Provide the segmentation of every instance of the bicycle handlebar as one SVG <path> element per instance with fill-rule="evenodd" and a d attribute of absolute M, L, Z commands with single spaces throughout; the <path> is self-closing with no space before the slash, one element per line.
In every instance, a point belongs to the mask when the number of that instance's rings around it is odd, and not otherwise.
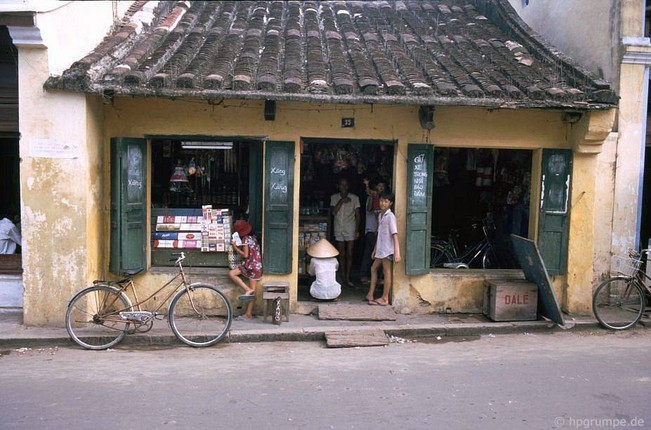
<path fill-rule="evenodd" d="M 632 257 L 639 257 L 645 254 L 649 254 L 651 252 L 651 248 L 643 249 L 640 250 L 640 251 L 630 248 L 628 251 L 629 256 Z"/>

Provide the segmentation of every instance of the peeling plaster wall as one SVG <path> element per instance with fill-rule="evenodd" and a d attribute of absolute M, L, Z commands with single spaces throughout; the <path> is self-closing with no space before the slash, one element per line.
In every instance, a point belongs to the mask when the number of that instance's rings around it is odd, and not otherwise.
<path fill-rule="evenodd" d="M 44 73 L 19 74 L 20 98 L 19 106 L 21 139 L 20 143 L 23 250 L 24 283 L 25 287 L 24 308 L 24 322 L 28 325 L 62 325 L 65 305 L 73 290 L 86 284 L 87 193 L 88 175 L 88 152 L 84 145 L 86 138 L 86 112 L 85 95 L 44 94 L 40 88 L 41 78 L 47 71 L 45 50 L 24 51 L 19 57 L 20 70 L 30 69 Z M 75 158 L 55 158 L 38 156 L 39 145 L 58 145 L 67 144 L 71 149 L 65 155 Z"/>
<path fill-rule="evenodd" d="M 596 176 L 596 189 L 600 191 L 596 194 L 595 207 L 595 233 L 594 274 L 593 285 L 597 285 L 605 277 L 609 274 L 611 255 L 611 246 L 613 226 L 614 195 L 612 191 L 615 186 L 616 151 L 617 147 L 618 134 L 613 131 L 608 137 L 603 146 L 603 151 L 599 154 L 597 171 L 599 172 Z"/>
<path fill-rule="evenodd" d="M 645 72 L 646 64 L 623 64 L 622 59 L 625 49 L 623 37 L 643 38 L 645 0 L 558 0 L 532 1 L 524 8 L 520 0 L 509 0 L 521 17 L 535 30 L 583 66 L 611 82 L 620 97 L 618 114 L 615 125 L 616 134 L 607 139 L 599 159 L 597 214 L 595 238 L 595 265 L 593 277 L 595 283 L 609 274 L 611 255 L 626 255 L 630 248 L 646 247 L 645 243 L 639 244 L 640 193 L 644 162 L 645 137 L 642 132 L 643 126 L 647 121 L 645 84 L 649 81 Z"/>
<path fill-rule="evenodd" d="M 84 95 L 43 91 L 43 84 L 50 75 L 59 72 L 94 47 L 106 33 L 113 21 L 111 2 L 70 2 L 52 10 L 36 13 L 36 23 L 48 49 L 19 47 L 19 89 L 21 206 L 23 243 L 24 321 L 25 325 L 62 326 L 67 303 L 73 293 L 85 286 L 103 272 L 105 258 L 98 243 L 104 240 L 105 217 L 102 212 L 104 159 L 102 141 L 103 109 L 98 99 Z M 132 2 L 125 2 L 118 7 L 122 10 Z"/>

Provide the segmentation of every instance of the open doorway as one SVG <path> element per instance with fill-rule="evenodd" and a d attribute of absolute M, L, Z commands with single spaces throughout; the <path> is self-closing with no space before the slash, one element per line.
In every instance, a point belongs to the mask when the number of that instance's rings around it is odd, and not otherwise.
<path fill-rule="evenodd" d="M 528 150 L 460 148 L 436 148 L 434 158 L 434 182 L 432 214 L 432 237 L 431 268 L 466 268 L 505 269 L 518 267 L 513 254 L 510 238 L 511 234 L 527 237 L 529 232 L 532 158 L 532 152 Z"/>
<path fill-rule="evenodd" d="M 359 234 L 353 246 L 349 285 L 345 282 L 344 261 L 340 258 L 340 266 L 337 276 L 342 292 L 340 299 L 358 301 L 364 298 L 368 290 L 368 278 L 370 274 L 370 259 L 368 247 L 372 247 L 371 236 L 366 234 L 367 217 L 377 217 L 376 211 L 366 211 L 366 205 L 370 190 L 380 182 L 385 183 L 388 192 L 393 189 L 393 177 L 395 144 L 389 141 L 372 141 L 328 139 L 304 139 L 302 143 L 301 166 L 299 222 L 298 301 L 312 300 L 309 291 L 314 278 L 307 273 L 309 265 L 309 257 L 306 252 L 307 248 L 321 239 L 327 239 L 331 244 L 336 245 L 331 206 L 331 196 L 339 192 L 338 185 L 342 179 L 347 182 L 349 192 L 359 199 Z"/>
<path fill-rule="evenodd" d="M 19 148 L 18 81 L 18 52 L 12 41 L 6 26 L 0 26 L 0 182 L 2 186 L 0 193 L 0 218 L 2 222 L 0 244 L 0 310 L 13 309 L 20 313 L 23 305 L 22 263 L 21 212 Z"/>

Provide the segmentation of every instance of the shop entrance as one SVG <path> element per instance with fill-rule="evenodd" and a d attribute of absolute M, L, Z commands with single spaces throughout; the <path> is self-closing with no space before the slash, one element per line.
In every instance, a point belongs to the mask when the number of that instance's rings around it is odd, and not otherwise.
<path fill-rule="evenodd" d="M 21 226 L 20 219 L 21 213 L 19 147 L 18 84 L 18 52 L 12 41 L 6 26 L 0 26 L 0 181 L 3 185 L 0 194 L 0 219 L 2 219 L 2 231 L 0 241 L 0 309 L 13 308 L 20 309 L 23 305 L 22 256 L 22 247 L 16 243 L 19 239 Z"/>
<path fill-rule="evenodd" d="M 435 148 L 434 165 L 432 220 L 431 268 L 471 268 L 502 269 L 517 268 L 510 239 L 510 234 L 528 237 L 530 210 L 532 152 L 528 150 L 457 148 Z"/>
<path fill-rule="evenodd" d="M 223 232 L 215 231 L 214 249 L 206 249 L 201 237 L 201 227 L 195 218 L 202 215 L 202 208 L 209 205 L 214 210 L 211 214 L 221 219 L 222 215 L 231 216 L 233 220 L 247 219 L 253 227 L 253 231 L 261 243 L 262 209 L 262 145 L 260 141 L 187 138 L 189 139 L 152 139 L 152 172 L 151 191 L 152 219 L 151 256 L 152 266 L 166 266 L 174 264 L 168 260 L 172 248 L 181 249 L 189 256 L 188 260 L 193 266 L 228 267 L 225 245 L 230 243 L 230 235 L 227 239 Z"/>
<path fill-rule="evenodd" d="M 370 189 L 380 182 L 384 183 L 388 191 L 393 190 L 393 177 L 395 144 L 391 141 L 370 141 L 335 139 L 303 139 L 301 146 L 299 228 L 298 301 L 308 301 L 313 299 L 310 294 L 310 286 L 315 278 L 307 273 L 309 265 L 309 257 L 306 253 L 306 248 L 325 237 L 332 245 L 336 245 L 331 207 L 331 196 L 339 192 L 338 185 L 342 179 L 346 180 L 350 193 L 358 197 L 360 205 L 359 236 L 354 242 L 349 286 L 345 283 L 344 261 L 340 258 L 340 266 L 337 276 L 342 292 L 340 299 L 358 301 L 365 297 L 368 290 L 368 277 L 370 273 L 370 258 L 364 259 L 365 247 L 372 246 L 371 239 L 366 237 L 366 217 L 376 215 L 376 211 L 366 212 L 366 204 Z"/>

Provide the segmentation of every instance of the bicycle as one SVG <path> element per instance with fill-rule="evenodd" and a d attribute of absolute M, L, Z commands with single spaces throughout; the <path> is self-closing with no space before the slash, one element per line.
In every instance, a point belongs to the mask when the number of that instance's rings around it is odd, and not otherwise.
<path fill-rule="evenodd" d="M 181 342 L 194 347 L 208 347 L 221 341 L 228 334 L 233 318 L 232 307 L 227 297 L 214 286 L 200 283 L 189 284 L 182 263 L 186 255 L 182 252 L 172 254 L 179 271 L 172 279 L 142 301 L 138 299 L 134 281 L 131 277 L 140 272 L 127 273 L 126 277 L 117 281 L 97 280 L 89 287 L 82 290 L 73 296 L 68 305 L 65 318 L 66 328 L 72 340 L 77 344 L 87 349 L 96 350 L 107 349 L 122 341 L 126 334 L 145 333 L 152 329 L 155 320 L 163 320 L 166 314 L 159 312 L 166 303 L 170 303 L 166 315 L 172 331 Z M 140 307 L 167 289 L 171 290 L 153 310 L 144 310 Z M 134 305 L 126 294 L 130 289 L 135 300 Z"/>
<path fill-rule="evenodd" d="M 430 268 L 469 268 L 480 264 L 483 269 L 495 267 L 497 260 L 494 248 L 489 238 L 489 230 L 495 228 L 489 221 L 484 220 L 482 228 L 483 238 L 473 245 L 467 248 L 461 253 L 459 252 L 454 233 L 450 234 L 448 239 L 432 238 Z M 473 223 L 472 228 L 477 229 L 478 225 Z"/>
<path fill-rule="evenodd" d="M 642 317 L 646 309 L 646 303 L 651 297 L 651 289 L 648 284 L 651 279 L 643 269 L 643 257 L 649 255 L 651 249 L 645 249 L 639 252 L 631 250 L 628 257 L 615 257 L 615 262 L 622 266 L 617 270 L 618 274 L 603 281 L 596 289 L 593 294 L 593 302 L 592 306 L 593 312 L 599 323 L 606 328 L 616 330 L 623 330 L 633 327 Z"/>

